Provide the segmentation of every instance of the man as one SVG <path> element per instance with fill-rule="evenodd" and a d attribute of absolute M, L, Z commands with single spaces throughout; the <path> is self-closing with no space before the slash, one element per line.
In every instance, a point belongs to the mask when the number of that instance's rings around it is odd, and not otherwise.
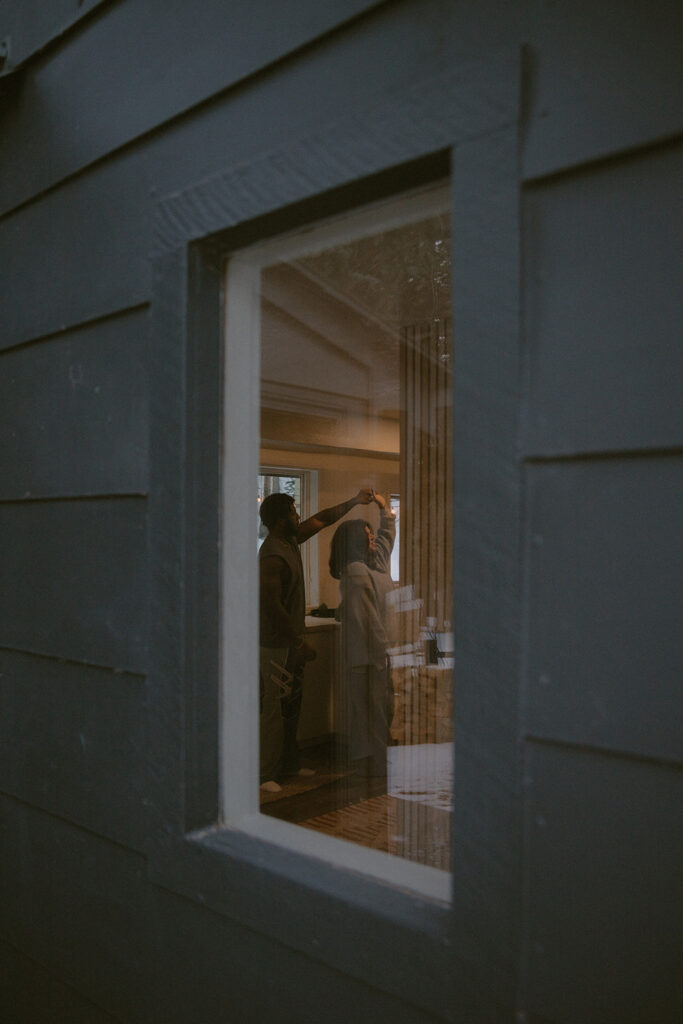
<path fill-rule="evenodd" d="M 278 787 L 276 778 L 299 771 L 299 758 L 296 738 L 301 706 L 304 663 L 315 658 L 315 651 L 305 640 L 305 585 L 299 546 L 324 528 L 334 524 L 357 504 L 369 504 L 373 498 L 373 489 L 363 488 L 351 499 L 318 512 L 301 523 L 294 499 L 283 493 L 270 494 L 261 504 L 260 517 L 269 533 L 259 552 L 260 604 L 260 783 L 273 791 Z"/>

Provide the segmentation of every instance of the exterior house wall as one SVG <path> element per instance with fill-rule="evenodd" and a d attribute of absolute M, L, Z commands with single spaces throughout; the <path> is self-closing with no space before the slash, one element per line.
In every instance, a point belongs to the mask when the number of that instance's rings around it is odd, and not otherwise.
<path fill-rule="evenodd" d="M 680 230 L 681 174 L 680 14 L 675 4 L 336 0 L 289 3 L 53 3 L 50 14 L 12 0 L 0 6 L 0 38 L 11 40 L 0 83 L 3 174 L 0 180 L 0 558 L 5 582 L 0 591 L 0 1007 L 15 1022 L 372 1021 L 662 1022 L 680 1020 L 683 1001 L 676 969 L 681 890 L 680 580 L 681 462 Z M 187 846 L 184 831 L 208 826 L 217 809 L 215 582 L 203 574 L 215 555 L 218 492 L 206 439 L 218 433 L 215 350 L 171 339 L 219 336 L 208 229 L 171 220 L 207 189 L 237 241 L 249 218 L 228 222 L 229 199 L 244 210 L 265 181 L 273 196 L 266 227 L 290 226 L 300 201 L 311 217 L 334 202 L 360 204 L 372 189 L 443 168 L 447 150 L 454 181 L 456 392 L 456 846 L 452 911 L 321 866 L 314 880 L 291 852 L 265 866 L 261 844 Z M 307 182 L 253 176 L 279 154 L 331 152 L 333 139 L 352 141 Z M 188 516 L 199 539 L 182 563 L 172 508 Z M 167 239 L 170 225 L 193 240 L 180 266 Z M 187 633 L 177 638 L 179 593 L 186 582 Z M 198 456 L 195 477 L 173 472 L 188 452 Z M 192 327 L 175 315 L 191 289 Z M 387 153 L 370 173 L 372 144 Z"/>

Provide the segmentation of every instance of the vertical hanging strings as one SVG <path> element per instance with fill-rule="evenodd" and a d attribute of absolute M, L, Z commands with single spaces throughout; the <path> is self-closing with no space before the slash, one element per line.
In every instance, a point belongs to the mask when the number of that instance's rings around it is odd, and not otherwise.
<path fill-rule="evenodd" d="M 416 612 L 422 627 L 426 627 L 426 618 L 435 619 L 440 630 L 450 620 L 452 593 L 451 577 L 452 459 L 451 441 L 452 421 L 451 323 L 449 319 L 403 328 L 401 348 L 402 419 L 401 426 L 401 513 L 405 541 L 401 546 L 401 582 L 414 588 L 414 597 L 423 601 L 422 610 Z"/>
<path fill-rule="evenodd" d="M 429 663 L 430 644 L 424 642 L 428 634 L 450 631 L 452 600 L 451 560 L 452 554 L 452 340 L 450 319 L 437 319 L 401 329 L 401 504 L 402 538 L 400 557 L 401 585 L 413 600 L 404 602 L 413 607 L 403 613 L 404 643 L 413 647 L 412 664 L 393 671 L 400 718 L 393 732 L 404 747 L 396 764 L 402 766 L 393 788 L 408 793 L 419 779 L 429 780 L 434 774 L 434 755 L 426 745 L 450 739 L 450 702 L 440 699 L 453 683 L 447 671 Z M 401 831 L 421 848 L 429 845 L 425 830 L 432 817 L 418 801 L 406 802 L 403 812 L 407 818 Z M 419 848 L 410 853 L 411 859 L 422 860 Z"/>

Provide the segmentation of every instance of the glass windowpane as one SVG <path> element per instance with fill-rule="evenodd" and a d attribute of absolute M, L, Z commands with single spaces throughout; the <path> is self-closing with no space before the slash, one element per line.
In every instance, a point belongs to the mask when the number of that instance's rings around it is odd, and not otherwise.
<path fill-rule="evenodd" d="M 260 606 L 260 809 L 263 814 L 438 869 L 449 869 L 452 778 L 453 645 L 451 628 L 452 438 L 452 348 L 450 282 L 450 218 L 447 186 L 440 185 L 255 248 L 248 254 L 255 273 L 261 358 L 261 466 L 303 465 L 317 472 L 318 499 L 312 520 L 301 520 L 301 477 L 265 468 L 258 477 Z M 315 568 L 320 607 L 311 610 L 299 553 L 314 542 L 318 546 Z"/>

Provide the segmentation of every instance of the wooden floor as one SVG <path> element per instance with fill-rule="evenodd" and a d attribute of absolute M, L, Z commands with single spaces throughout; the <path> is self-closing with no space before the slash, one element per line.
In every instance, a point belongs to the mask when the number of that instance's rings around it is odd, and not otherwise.
<path fill-rule="evenodd" d="M 282 780 L 282 791 L 276 794 L 261 794 L 261 813 L 295 823 L 302 823 L 311 818 L 372 797 L 386 793 L 386 780 L 361 778 L 352 771 L 336 764 L 333 751 L 327 743 L 316 747 L 307 749 L 302 753 L 301 767 L 316 771 L 312 777 L 290 776 Z"/>
<path fill-rule="evenodd" d="M 285 779 L 280 793 L 262 796 L 261 812 L 317 831 L 448 871 L 450 856 L 450 833 L 451 817 L 449 811 L 387 794 L 387 780 L 361 777 L 352 771 L 335 769 L 328 749 L 322 747 L 306 751 L 301 765 L 315 770 L 315 776 L 295 776 Z"/>

